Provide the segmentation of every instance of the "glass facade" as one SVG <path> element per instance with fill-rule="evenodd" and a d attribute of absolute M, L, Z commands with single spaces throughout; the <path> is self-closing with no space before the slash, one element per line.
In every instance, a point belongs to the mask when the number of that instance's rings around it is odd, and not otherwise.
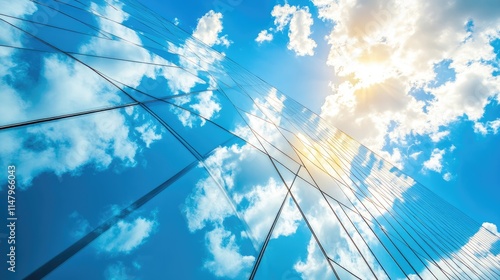
<path fill-rule="evenodd" d="M 1 1 L 0 28 L 0 162 L 1 198 L 1 219 L 8 225 L 0 231 L 1 279 L 376 279 L 500 279 L 500 244 L 499 237 L 438 197 L 426 188 L 377 155 L 253 74 L 135 1 Z"/>

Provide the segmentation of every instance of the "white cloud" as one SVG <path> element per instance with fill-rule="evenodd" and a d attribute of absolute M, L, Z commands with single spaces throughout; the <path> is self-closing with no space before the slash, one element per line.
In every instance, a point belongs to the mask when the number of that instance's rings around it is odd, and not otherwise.
<path fill-rule="evenodd" d="M 5 80 L 11 77 L 14 81 L 16 77 L 25 76 L 24 71 L 15 71 L 19 68 L 26 68 L 27 65 L 23 65 L 19 60 L 14 58 L 15 49 L 2 47 L 0 50 L 0 77 L 3 77 L 0 81 L 0 90 L 2 93 L 2 101 L 0 104 L 0 124 L 7 124 L 24 120 L 27 114 L 26 110 L 30 103 L 17 94 L 16 90 Z M 25 1 L 17 1 L 4 6 L 2 13 L 10 16 L 22 18 L 37 12 L 37 7 L 33 2 Z M 19 31 L 3 23 L 3 27 L 0 31 L 0 42 L 5 45 L 22 47 L 22 36 Z M 2 18 L 8 21 L 8 18 Z"/>
<path fill-rule="evenodd" d="M 499 130 L 500 126 L 500 119 L 496 119 L 496 120 L 489 122 L 489 126 L 492 130 L 494 134 L 497 134 Z"/>
<path fill-rule="evenodd" d="M 289 42 L 287 46 L 288 49 L 294 51 L 299 56 L 314 55 L 314 50 L 317 45 L 315 41 L 310 38 L 311 32 L 311 27 L 313 24 L 313 20 L 308 7 L 301 8 L 287 4 L 283 5 L 284 6 L 277 4 L 272 10 L 271 14 L 274 18 L 274 23 L 276 26 L 276 31 L 282 31 L 288 24 L 289 28 L 288 37 L 289 35 Z M 261 31 L 261 32 L 256 40 L 262 35 L 262 39 L 267 38 L 263 35 L 271 35 L 270 41 L 272 39 L 272 35 L 268 34 L 266 30 Z"/>
<path fill-rule="evenodd" d="M 265 238 L 274 220 L 274 216 L 268 213 L 277 213 L 282 202 L 285 198 L 287 189 L 276 176 L 274 170 L 266 168 L 270 165 L 267 158 L 249 145 L 239 146 L 235 144 L 229 147 L 219 147 L 204 161 L 204 165 L 212 176 L 199 180 L 192 194 L 186 201 L 186 206 L 184 210 L 188 223 L 188 228 L 193 232 L 204 228 L 209 225 L 222 226 L 225 219 L 231 216 L 236 215 L 248 225 L 248 236 L 257 248 Z M 248 178 L 236 185 L 235 180 L 242 175 L 244 169 L 246 173 L 252 170 L 260 175 L 252 179 Z M 284 224 L 280 234 L 290 234 L 293 229 L 294 221 L 288 221 L 292 225 Z M 287 213 L 287 218 L 296 217 L 291 213 Z M 215 199 L 220 202 L 214 204 Z"/>
<path fill-rule="evenodd" d="M 369 263 L 374 269 L 377 278 L 385 279 L 384 274 L 378 265 L 366 246 L 360 247 L 361 252 L 366 259 L 363 259 L 357 249 L 351 241 L 348 235 L 356 235 L 354 228 L 350 232 L 346 232 L 337 219 L 332 219 L 332 210 L 339 214 L 338 216 L 344 224 L 350 223 L 342 213 L 343 212 L 338 205 L 334 204 L 329 205 L 327 201 L 312 187 L 308 187 L 304 184 L 302 185 L 296 185 L 292 188 L 292 192 L 299 204 L 316 236 L 329 257 L 362 279 L 370 279 L 374 276 L 365 261 Z M 318 275 L 314 270 L 319 269 L 321 278 L 324 273 L 321 267 L 324 266 L 323 260 L 327 261 L 323 256 L 315 255 L 313 248 L 309 247 L 308 259 L 311 258 L 310 264 L 306 266 L 303 263 L 304 269 L 299 270 L 300 266 L 294 268 L 299 272 L 307 273 L 305 268 L 309 267 L 314 275 Z M 368 242 L 373 242 L 373 238 L 368 237 L 365 233 L 369 232 L 369 228 L 364 227 L 363 238 Z M 359 221 L 359 225 L 363 225 L 363 221 Z M 311 242 L 315 242 L 311 235 Z M 314 279 L 313 275 L 306 275 Z M 361 206 L 356 209 L 361 209 Z"/>
<path fill-rule="evenodd" d="M 329 37 L 330 51 L 327 63 L 333 67 L 340 80 L 332 86 L 334 93 L 327 97 L 322 109 L 322 116 L 375 151 L 380 151 L 386 146 L 385 135 L 394 144 L 405 146 L 409 136 L 420 135 L 431 135 L 436 142 L 444 138 L 450 124 L 463 118 L 476 121 L 483 116 L 485 106 L 497 97 L 500 90 L 500 76 L 493 76 L 495 54 L 489 42 L 500 37 L 500 18 L 493 16 L 493 11 L 500 12 L 498 4 L 492 9 L 493 2 L 471 3 L 465 0 L 459 0 L 447 5 L 442 1 L 427 2 L 417 1 L 372 1 L 368 3 L 348 0 L 314 0 L 314 4 L 318 7 L 319 16 L 322 20 L 335 22 Z M 455 79 L 437 86 L 431 86 L 436 76 L 434 66 L 444 61 L 450 61 L 450 67 L 455 73 Z M 425 103 L 411 94 L 415 89 L 424 91 L 434 98 Z M 468 31 L 465 25 L 469 20 L 473 20 L 473 32 Z M 437 20 L 429 21 L 429 16 Z"/>
<path fill-rule="evenodd" d="M 474 125 L 474 131 L 475 133 L 479 133 L 483 135 L 486 135 L 488 133 L 487 129 L 484 124 L 477 122 Z"/>
<path fill-rule="evenodd" d="M 269 42 L 273 40 L 273 34 L 269 33 L 268 30 L 262 30 L 258 35 L 256 39 L 254 40 L 260 44 L 264 42 L 269 41 Z"/>
<path fill-rule="evenodd" d="M 157 127 L 150 122 L 151 123 L 146 123 L 141 126 L 137 127 L 136 126 L 136 131 L 138 131 L 142 140 L 146 145 L 148 149 L 152 143 L 163 138 L 161 134 L 156 134 Z"/>
<path fill-rule="evenodd" d="M 248 224 L 255 239 L 260 240 L 264 240 L 274 220 L 275 216 L 270 213 L 277 213 L 286 194 L 286 188 L 282 182 L 278 183 L 275 179 L 271 177 L 265 186 L 258 185 L 254 187 L 249 191 L 243 194 L 242 197 L 249 205 L 242 213 L 243 218 Z M 273 238 L 277 238 L 282 235 L 287 236 L 294 233 L 298 226 L 297 221 L 301 217 L 295 212 L 290 211 L 288 212 L 282 212 L 284 221 L 276 229 L 273 233 Z"/>
<path fill-rule="evenodd" d="M 286 25 L 288 25 L 294 13 L 295 13 L 297 9 L 295 6 L 291 6 L 288 4 L 284 4 L 286 5 L 278 5 L 274 6 L 272 11 L 271 14 L 275 19 L 274 18 L 274 23 L 276 26 L 277 31 L 282 31 Z"/>
<path fill-rule="evenodd" d="M 300 9 L 295 12 L 290 22 L 289 29 L 289 40 L 288 49 L 292 50 L 299 56 L 309 55 L 310 56 L 314 55 L 314 50 L 317 45 L 315 41 L 310 38 L 311 32 L 311 27 L 313 23 L 313 20 L 310 13 L 309 14 L 309 10 L 306 6 L 304 9 Z"/>
<path fill-rule="evenodd" d="M 443 154 L 444 155 L 445 154 L 445 150 L 441 150 L 437 148 L 433 150 L 431 155 L 429 159 L 423 163 L 424 168 L 422 169 L 427 170 L 431 170 L 440 173 L 442 169 Z"/>
<path fill-rule="evenodd" d="M 190 106 L 193 110 L 197 112 L 203 117 L 209 119 L 215 118 L 217 113 L 221 110 L 221 105 L 217 101 L 212 91 L 206 91 L 196 95 L 195 99 L 198 102 Z M 201 119 L 201 126 L 203 126 L 205 122 L 205 119 Z"/>
<path fill-rule="evenodd" d="M 447 137 L 450 133 L 450 131 L 439 131 L 441 132 L 436 132 L 430 135 L 431 140 L 434 142 L 440 142 L 443 138 Z"/>
<path fill-rule="evenodd" d="M 287 188 L 280 180 L 270 162 L 269 158 L 248 144 L 241 145 L 234 144 L 230 146 L 217 147 L 213 152 L 200 166 L 205 168 L 211 175 L 199 180 L 190 196 L 186 199 L 183 211 L 186 217 L 189 230 L 193 232 L 204 230 L 207 248 L 210 255 L 204 266 L 215 275 L 236 278 L 247 272 L 255 260 L 254 256 L 247 256 L 242 253 L 239 245 L 249 241 L 257 251 L 260 247 L 271 227 L 275 217 L 272 213 L 277 214 L 281 205 L 287 194 Z M 271 110 L 270 105 L 257 98 L 251 112 L 264 118 L 273 119 L 279 123 L 280 119 L 278 113 L 283 107 L 284 97 L 278 97 L 276 90 L 272 89 L 265 98 L 272 98 L 275 106 Z M 275 228 L 275 238 L 281 235 L 288 236 L 297 230 L 297 220 L 301 218 L 298 213 L 284 209 L 282 213 L 284 221 Z M 236 215 L 246 225 L 245 230 L 236 236 L 224 221 Z M 263 133 L 267 137 L 274 138 L 270 133 L 276 134 L 276 128 L 257 126 L 253 128 Z M 251 134 L 248 128 L 242 126 L 235 130 L 242 133 Z M 259 176 L 247 176 L 250 172 Z"/>
<path fill-rule="evenodd" d="M 206 236 L 207 247 L 211 254 L 211 258 L 205 262 L 204 267 L 211 271 L 215 275 L 219 277 L 224 277 L 235 278 L 244 270 L 248 270 L 253 264 L 255 260 L 255 256 L 246 256 L 239 253 L 240 249 L 235 241 L 235 236 L 230 232 L 222 228 L 217 227 L 213 230 L 208 232 Z"/>
<path fill-rule="evenodd" d="M 223 45 L 227 47 L 231 44 L 226 35 L 219 37 L 220 31 L 221 33 L 223 29 L 222 20 L 222 14 L 217 12 L 217 13 L 211 10 L 208 12 L 198 20 L 197 26 L 193 33 L 193 36 L 209 46 L 219 45 Z"/>
<path fill-rule="evenodd" d="M 285 203 L 281 212 L 280 217 L 276 224 L 275 228 L 271 237 L 272 239 L 276 239 L 282 236 L 289 236 L 295 233 L 299 225 L 299 221 L 301 221 L 302 217 L 298 209 L 294 204 L 292 199 L 290 197 Z"/>
<path fill-rule="evenodd" d="M 332 271 L 326 259 L 319 248 L 314 238 L 311 238 L 308 245 L 307 250 L 307 257 L 305 261 L 300 260 L 294 264 L 294 269 L 299 273 L 300 273 L 303 279 L 331 279 L 333 275 L 332 276 Z"/>
<path fill-rule="evenodd" d="M 123 115 L 116 111 L 110 111 L 92 115 L 81 118 L 68 119 L 63 122 L 52 122 L 40 126 L 28 127 L 22 136 L 17 133 L 4 133 L 0 136 L 8 143 L 12 137 L 23 140 L 16 146 L 9 146 L 14 149 L 4 151 L 5 158 L 15 162 L 22 162 L 18 169 L 23 178 L 19 187 L 25 188 L 30 186 L 33 178 L 44 172 L 50 171 L 59 176 L 66 173 L 78 175 L 81 168 L 86 165 L 93 164 L 96 169 L 101 170 L 108 168 L 113 160 L 117 160 L 125 166 L 134 166 L 136 152 L 138 147 L 136 143 L 129 139 L 129 130 Z M 41 146 L 32 148 L 26 147 L 22 148 L 21 144 L 34 140 Z"/>
<path fill-rule="evenodd" d="M 139 217 L 130 222 L 123 220 L 121 220 L 99 237 L 96 245 L 99 251 L 109 253 L 123 253 L 128 254 L 145 242 L 145 241 L 154 231 L 158 224 L 158 223 L 153 216 L 153 219 L 148 219 L 141 217 Z"/>
<path fill-rule="evenodd" d="M 4 14 L 9 15 L 16 17 L 23 17 L 26 15 L 30 15 L 34 13 L 37 11 L 37 7 L 34 3 L 27 1 L 15 1 L 17 2 L 9 3 L 9 5 L 2 5 L 5 7 L 1 10 Z M 6 4 L 5 1 L 4 4 Z"/>
<path fill-rule="evenodd" d="M 192 195 L 186 199 L 186 206 L 184 210 L 188 223 L 188 229 L 192 232 L 202 229 L 208 224 L 213 224 L 221 226 L 224 219 L 229 216 L 233 215 L 233 209 L 225 197 L 223 192 L 211 178 L 207 178 L 197 183 L 196 188 Z M 217 204 L 213 202 L 217 200 Z"/>
<path fill-rule="evenodd" d="M 448 172 L 443 175 L 443 179 L 446 181 L 451 181 L 452 177 L 451 173 L 449 172 Z"/>

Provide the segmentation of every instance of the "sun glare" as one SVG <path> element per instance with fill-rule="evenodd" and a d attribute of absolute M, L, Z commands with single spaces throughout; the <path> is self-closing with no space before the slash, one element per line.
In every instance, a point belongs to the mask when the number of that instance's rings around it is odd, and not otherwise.
<path fill-rule="evenodd" d="M 367 88 L 371 86 L 382 82 L 387 79 L 389 70 L 386 65 L 379 63 L 360 63 L 356 65 L 356 70 L 354 73 L 354 79 L 350 82 L 354 85 L 361 88 Z"/>

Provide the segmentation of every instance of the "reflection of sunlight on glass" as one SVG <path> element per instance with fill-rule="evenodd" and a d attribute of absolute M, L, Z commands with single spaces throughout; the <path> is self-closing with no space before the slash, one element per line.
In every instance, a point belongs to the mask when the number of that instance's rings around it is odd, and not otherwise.
<path fill-rule="evenodd" d="M 299 139 L 304 145 L 303 147 L 304 147 L 300 152 L 309 160 L 314 163 L 319 165 L 318 161 L 316 159 L 318 155 L 317 151 L 314 149 L 312 147 L 313 144 L 309 141 L 309 139 L 302 134 L 298 132 L 297 136 Z"/>

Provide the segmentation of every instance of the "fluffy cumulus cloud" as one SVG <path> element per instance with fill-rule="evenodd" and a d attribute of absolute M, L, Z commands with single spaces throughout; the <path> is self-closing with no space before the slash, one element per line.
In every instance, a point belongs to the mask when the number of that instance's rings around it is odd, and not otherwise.
<path fill-rule="evenodd" d="M 159 224 L 156 217 L 156 212 L 154 210 L 146 216 L 140 216 L 130 217 L 120 220 L 106 231 L 101 234 L 97 240 L 92 244 L 98 253 L 105 253 L 112 256 L 131 253 L 145 243 L 150 236 L 154 234 Z M 69 216 L 74 226 L 70 228 L 72 236 L 79 239 L 84 236 L 94 229 L 87 219 L 75 211 Z M 105 212 L 104 218 L 118 215 L 121 211 L 118 205 L 111 205 Z M 105 218 L 100 223 L 104 222 L 107 219 Z"/>
<path fill-rule="evenodd" d="M 305 261 L 300 260 L 294 265 L 294 269 L 301 275 L 303 279 L 329 279 L 334 278 L 331 268 L 316 242 L 313 238 L 311 238 L 308 245 L 307 250 L 308 253 Z"/>
<path fill-rule="evenodd" d="M 188 227 L 191 232 L 204 230 L 208 249 L 210 256 L 205 262 L 204 267 L 216 275 L 234 278 L 247 272 L 255 260 L 253 255 L 242 255 L 240 246 L 246 243 L 251 244 L 255 248 L 259 248 L 267 235 L 276 216 L 269 213 L 277 213 L 281 204 L 285 198 L 286 188 L 283 183 L 277 183 L 278 178 L 271 177 L 274 173 L 268 170 L 256 170 L 256 162 L 259 167 L 268 159 L 249 145 L 239 146 L 235 144 L 229 147 L 218 147 L 211 156 L 205 160 L 204 165 L 211 175 L 198 181 L 194 190 L 187 199 L 183 210 L 188 222 Z M 275 237 L 292 234 L 298 226 L 294 219 L 299 219 L 296 213 L 289 213 L 285 214 L 292 220 L 280 226 Z M 235 216 L 244 221 L 247 227 L 245 232 L 237 233 L 230 231 L 224 221 Z M 261 175 L 252 180 L 248 179 L 241 181 L 241 176 L 245 176 L 242 170 Z M 265 179 L 265 184 L 252 183 L 253 180 L 261 181 Z"/>
<path fill-rule="evenodd" d="M 268 41 L 272 41 L 273 39 L 273 34 L 268 32 L 268 30 L 262 30 L 258 35 L 256 39 L 255 40 L 256 42 L 261 43 Z"/>
<path fill-rule="evenodd" d="M 299 225 L 299 222 L 303 219 L 297 207 L 293 203 L 293 201 L 290 197 L 285 203 L 281 212 L 280 217 L 276 224 L 275 228 L 271 237 L 272 239 L 276 239 L 282 236 L 289 236 L 295 234 Z"/>
<path fill-rule="evenodd" d="M 148 149 L 152 143 L 158 140 L 162 139 L 162 135 L 156 133 L 157 129 L 156 125 L 155 125 L 150 122 L 137 127 L 136 126 L 136 131 L 140 132 L 140 136 L 143 141 L 146 145 Z"/>
<path fill-rule="evenodd" d="M 139 217 L 131 221 L 121 220 L 107 231 L 100 236 L 96 245 L 99 251 L 114 254 L 121 253 L 128 254 L 145 242 L 148 237 L 152 234 L 157 226 L 156 219 L 153 214 L 153 218 L 149 219 L 143 217 Z"/>
<path fill-rule="evenodd" d="M 274 18 L 274 25 L 275 23 L 277 31 L 282 31 L 289 23 L 294 13 L 295 13 L 297 9 L 295 6 L 291 6 L 288 4 L 284 4 L 286 5 L 278 5 L 274 6 L 272 11 L 271 14 Z"/>
<path fill-rule="evenodd" d="M 29 104 L 27 101 L 23 99 L 11 85 L 7 83 L 7 79 L 11 78 L 12 79 L 22 74 L 15 70 L 19 63 L 15 61 L 13 55 L 15 55 L 15 49 L 2 47 L 0 50 L 0 77 L 3 77 L 0 81 L 0 89 L 2 93 L 2 101 L 0 104 L 1 119 L 0 124 L 7 124 L 18 121 L 27 115 L 25 111 Z M 37 7 L 33 2 L 22 1 L 16 2 L 11 5 L 4 5 L 5 9 L 3 13 L 16 17 L 23 18 L 29 16 L 37 11 Z M 3 23 L 0 32 L 0 42 L 5 45 L 16 46 L 22 47 L 22 38 L 19 32 L 5 23 Z M 21 65 L 20 66 L 25 67 L 25 65 Z"/>
<path fill-rule="evenodd" d="M 232 43 L 227 39 L 227 35 L 219 36 L 223 29 L 222 20 L 222 14 L 211 10 L 208 12 L 198 20 L 197 26 L 192 35 L 201 41 L 209 46 L 222 45 L 227 47 Z"/>
<path fill-rule="evenodd" d="M 205 124 L 205 119 L 211 119 L 217 117 L 217 113 L 222 109 L 220 104 L 217 101 L 212 91 L 206 91 L 196 95 L 195 100 L 196 98 L 196 102 L 189 107 L 200 114 L 199 115 L 203 117 L 200 122 L 201 127 Z M 186 125 L 191 126 L 194 121 L 192 118 L 187 121 Z"/>
<path fill-rule="evenodd" d="M 274 143 L 280 139 L 280 133 L 276 128 L 275 124 L 279 125 L 281 121 L 281 117 L 280 113 L 284 107 L 283 103 L 286 99 L 285 96 L 278 93 L 277 89 L 271 88 L 268 93 L 266 98 L 256 98 L 253 106 L 249 113 L 247 114 L 249 118 L 247 125 L 241 125 L 236 127 L 232 133 L 252 143 L 255 143 L 258 148 L 260 144 L 256 143 L 255 133 L 260 137 L 264 137 L 266 142 L 278 144 L 280 143 Z"/>
<path fill-rule="evenodd" d="M 434 149 L 431 154 L 430 158 L 426 161 L 423 163 L 424 167 L 424 169 L 434 171 L 440 173 L 442 169 L 443 154 L 444 155 L 446 150 Z"/>
<path fill-rule="evenodd" d="M 184 210 L 188 223 L 188 229 L 192 232 L 202 229 L 206 226 L 212 224 L 219 226 L 221 226 L 225 218 L 230 217 L 233 213 L 233 209 L 229 201 L 225 199 L 217 199 L 225 195 L 215 182 L 209 178 L 207 178 L 198 182 L 195 190 L 187 201 L 187 206 Z M 213 203 L 214 201 L 218 201 L 218 203 Z"/>
<path fill-rule="evenodd" d="M 252 266 L 255 260 L 255 256 L 244 256 L 239 253 L 239 248 L 235 241 L 235 236 L 230 232 L 221 228 L 217 228 L 207 233 L 206 238 L 208 250 L 212 253 L 212 259 L 207 260 L 204 266 L 214 273 L 217 277 L 227 277 L 234 278 L 238 276 L 243 267 L 247 268 Z"/>
<path fill-rule="evenodd" d="M 252 229 L 252 233 L 258 241 L 264 240 L 275 217 L 274 215 L 266 215 L 263 213 L 276 213 L 284 198 L 284 187 L 283 183 L 277 183 L 275 179 L 271 177 L 266 185 L 258 185 L 242 195 L 241 197 L 244 202 L 248 202 L 249 206 L 243 211 L 242 216 Z M 281 236 L 287 236 L 295 233 L 298 226 L 297 222 L 300 218 L 300 214 L 292 209 L 287 208 L 282 214 L 283 221 L 276 228 L 273 232 L 273 238 L 278 238 Z"/>
<path fill-rule="evenodd" d="M 315 41 L 310 38 L 311 34 L 311 28 L 313 24 L 313 20 L 308 7 L 292 6 L 288 4 L 281 5 L 277 4 L 270 13 L 274 18 L 275 28 L 269 29 L 276 32 L 285 30 L 288 26 L 288 32 L 289 42 L 287 46 L 288 49 L 294 51 L 296 55 L 301 56 L 309 55 L 310 56 L 314 55 L 314 50 L 317 45 Z M 270 41 L 273 39 L 273 35 L 266 30 L 262 30 L 257 37 L 256 41 L 260 43 L 264 41 Z"/>
<path fill-rule="evenodd" d="M 313 20 L 308 8 L 307 7 L 298 10 L 294 13 L 289 25 L 289 42 L 287 48 L 295 52 L 299 56 L 303 56 L 307 55 L 312 56 L 317 45 L 315 41 L 310 38 L 311 32 L 311 27 L 313 24 Z"/>
<path fill-rule="evenodd" d="M 387 145 L 406 145 L 410 138 L 415 136 L 430 137 L 430 141 L 438 142 L 447 137 L 450 125 L 459 120 L 467 119 L 477 123 L 483 116 L 486 105 L 497 102 L 500 90 L 500 77 L 493 74 L 498 70 L 494 50 L 490 43 L 500 36 L 500 18 L 494 15 L 500 13 L 500 6 L 494 1 L 471 2 L 466 0 L 450 1 L 413 1 L 313 0 L 321 20 L 335 23 L 327 39 L 330 49 L 327 63 L 333 67 L 339 81 L 332 85 L 333 94 L 327 97 L 321 111 L 323 117 L 376 151 L 386 149 Z M 477 133 L 496 132 L 494 122 L 491 128 L 485 124 L 477 126 Z M 448 75 L 436 69 L 445 63 L 449 69 Z M 424 93 L 432 98 L 422 99 L 418 93 Z M 438 75 L 447 75 L 444 80 Z M 410 156 L 403 154 L 402 160 Z"/>

